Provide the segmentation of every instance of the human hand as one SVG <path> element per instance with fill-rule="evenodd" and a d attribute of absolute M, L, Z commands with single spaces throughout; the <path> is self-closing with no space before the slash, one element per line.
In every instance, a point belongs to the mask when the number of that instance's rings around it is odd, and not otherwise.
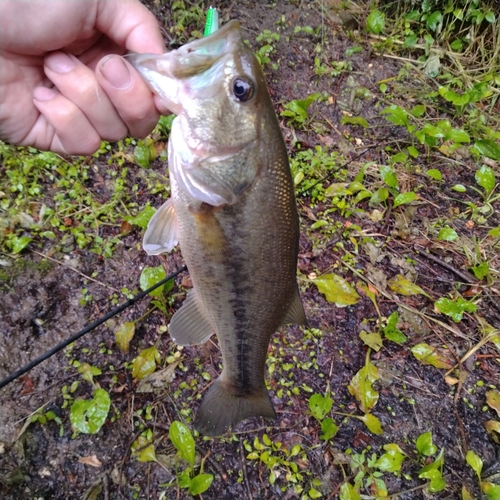
<path fill-rule="evenodd" d="M 151 132 L 159 117 L 152 94 L 137 72 L 120 55 L 128 51 L 158 53 L 164 52 L 164 46 L 156 18 L 137 0 L 0 0 L 0 139 L 14 144 L 27 145 L 64 154 L 90 155 L 98 149 L 102 140 L 119 140 L 128 134 L 140 138 Z"/>

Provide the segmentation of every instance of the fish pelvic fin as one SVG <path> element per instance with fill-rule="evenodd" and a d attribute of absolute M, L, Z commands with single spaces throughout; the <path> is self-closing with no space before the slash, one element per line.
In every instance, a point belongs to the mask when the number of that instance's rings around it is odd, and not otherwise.
<path fill-rule="evenodd" d="M 171 320 L 169 326 L 169 332 L 172 339 L 177 345 L 183 346 L 200 344 L 206 342 L 214 332 L 210 324 L 201 311 L 198 302 L 195 290 L 192 290 L 180 308 L 176 311 Z"/>
<path fill-rule="evenodd" d="M 275 419 L 276 415 L 265 385 L 263 385 L 261 390 L 257 393 L 244 396 L 235 395 L 226 385 L 220 376 L 214 383 L 205 396 L 198 410 L 194 424 L 195 429 L 202 434 L 209 436 L 217 436 L 225 433 L 243 420 L 252 416 L 261 416 Z"/>
<path fill-rule="evenodd" d="M 295 324 L 308 326 L 308 321 L 304 311 L 303 305 L 300 298 L 299 294 L 298 285 L 296 288 L 290 307 L 281 324 L 282 325 Z"/>
<path fill-rule="evenodd" d="M 143 240 L 143 249 L 150 255 L 157 255 L 161 253 L 169 252 L 178 244 L 177 227 L 177 219 L 172 199 L 170 198 L 157 210 L 150 220 L 145 234 Z"/>

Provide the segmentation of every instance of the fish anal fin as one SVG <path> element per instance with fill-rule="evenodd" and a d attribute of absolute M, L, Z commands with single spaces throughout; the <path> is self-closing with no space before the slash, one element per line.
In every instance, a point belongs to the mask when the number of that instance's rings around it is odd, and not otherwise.
<path fill-rule="evenodd" d="M 308 321 L 304 311 L 303 305 L 300 298 L 299 294 L 298 287 L 296 287 L 295 293 L 288 311 L 283 320 L 281 325 L 295 324 L 308 326 Z"/>
<path fill-rule="evenodd" d="M 210 436 L 217 436 L 223 434 L 243 420 L 253 416 L 260 416 L 275 419 L 276 415 L 266 388 L 264 384 L 259 392 L 250 395 L 240 396 L 236 395 L 226 385 L 220 376 L 213 384 L 203 399 L 201 404 L 198 410 L 194 424 L 196 430 L 205 435 Z"/>
<path fill-rule="evenodd" d="M 172 199 L 170 198 L 157 210 L 150 220 L 145 234 L 143 240 L 143 249 L 150 255 L 156 255 L 162 253 L 169 252 L 178 244 L 177 229 L 177 219 Z"/>
<path fill-rule="evenodd" d="M 169 332 L 171 337 L 177 345 L 183 346 L 199 344 L 206 342 L 213 333 L 213 329 L 201 311 L 196 296 L 194 289 L 188 296 L 182 305 L 173 316 L 169 325 Z"/>

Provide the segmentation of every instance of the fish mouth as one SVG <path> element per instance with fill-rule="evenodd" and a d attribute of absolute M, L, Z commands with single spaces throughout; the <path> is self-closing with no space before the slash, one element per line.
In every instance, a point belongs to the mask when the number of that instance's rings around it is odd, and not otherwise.
<path fill-rule="evenodd" d="M 242 36 L 238 20 L 233 20 L 224 25 L 211 35 L 191 42 L 177 49 L 162 55 L 154 54 L 126 54 L 126 58 L 140 74 L 153 92 L 159 96 L 164 106 L 176 114 L 181 114 L 183 98 L 182 81 L 190 80 L 189 87 L 194 91 L 201 88 L 208 90 L 214 80 L 220 79 L 220 74 L 217 70 L 228 55 L 234 53 L 242 42 Z M 199 78 L 192 78 L 199 75 Z"/>

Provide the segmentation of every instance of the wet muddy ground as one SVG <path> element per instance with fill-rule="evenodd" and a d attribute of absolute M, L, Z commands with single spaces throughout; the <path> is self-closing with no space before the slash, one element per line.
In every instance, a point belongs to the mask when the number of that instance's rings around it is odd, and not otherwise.
<path fill-rule="evenodd" d="M 241 423 L 231 436 L 207 440 L 197 439 L 197 449 L 214 480 L 203 499 L 300 499 L 286 466 L 278 467 L 274 484 L 270 485 L 268 469 L 263 463 L 245 458 L 249 454 L 244 445 L 265 434 L 288 450 L 299 443 L 305 455 L 296 460 L 306 492 L 316 478 L 315 488 L 326 498 L 337 498 L 340 486 L 350 473 L 343 454 L 347 450 L 381 454 L 383 445 L 396 442 L 408 456 L 417 459 L 413 442 L 422 432 L 431 431 L 437 448 L 445 448 L 444 476 L 449 487 L 435 498 L 459 498 L 463 483 L 478 496 L 474 474 L 463 458 L 469 448 L 479 453 L 489 474 L 499 473 L 500 448 L 485 431 L 484 423 L 495 416 L 484 406 L 487 387 L 500 385 L 499 355 L 487 344 L 467 364 L 468 376 L 456 398 L 457 387 L 446 384 L 444 371 L 418 363 L 409 351 L 411 346 L 423 341 L 433 342 L 437 334 L 455 355 L 462 356 L 478 339 L 456 337 L 400 307 L 401 328 L 409 339 L 403 346 L 390 342 L 370 357 L 381 373 L 380 398 L 373 411 L 383 424 L 384 433 L 376 437 L 358 420 L 333 414 L 340 431 L 330 443 L 319 440 L 319 425 L 308 413 L 308 400 L 312 393 L 324 394 L 330 388 L 335 412 L 361 415 L 346 386 L 365 363 L 366 349 L 358 333 L 376 330 L 377 313 L 368 296 L 349 308 L 337 308 L 304 279 L 298 281 L 311 329 L 306 332 L 294 326 L 280 330 L 271 341 L 269 388 L 279 418 L 275 423 L 253 418 Z M 121 323 L 139 318 L 150 308 L 146 298 L 0 391 L 0 497 L 7 499 L 75 499 L 190 498 L 183 489 L 161 486 L 175 479 L 168 429 L 172 420 L 190 421 L 210 381 L 220 372 L 220 353 L 215 343 L 178 350 L 166 334 L 168 317 L 156 310 L 138 325 L 129 355 L 117 350 L 113 333 Z M 358 44 L 328 17 L 322 18 L 317 3 L 280 1 L 274 6 L 247 2 L 211 2 L 221 10 L 223 20 L 240 19 L 251 43 L 265 29 L 282 33 L 271 61 L 280 65 L 266 68 L 269 89 L 278 113 L 286 102 L 317 92 L 327 92 L 333 99 L 314 108 L 322 129 L 293 130 L 283 121 L 284 134 L 291 153 L 317 145 L 341 152 L 346 160 L 356 159 L 346 166 L 351 181 L 366 161 L 384 162 L 384 149 L 400 138 L 400 130 L 378 117 L 381 100 L 375 83 L 396 76 L 401 68 L 395 60 L 373 56 L 368 44 L 349 58 L 352 69 L 335 77 L 318 77 L 313 70 L 314 52 L 322 36 L 293 33 L 295 26 L 324 26 L 323 50 L 331 61 L 344 61 L 347 48 Z M 161 263 L 158 258 L 146 256 L 140 247 L 141 232 L 136 229 L 122 239 L 112 257 L 105 260 L 87 252 L 56 253 L 50 261 L 28 250 L 15 262 L 0 290 L 0 378 L 8 374 L 126 300 L 121 289 L 137 290 L 141 269 Z M 354 283 L 358 279 L 341 264 L 345 248 L 357 255 L 351 265 L 379 282 L 405 272 L 417 277 L 416 283 L 435 299 L 450 291 L 461 280 L 452 269 L 465 269 L 462 257 L 424 237 L 429 220 L 455 207 L 429 185 L 418 192 L 433 203 L 419 203 L 413 211 L 406 211 L 406 223 L 392 214 L 375 223 L 367 216 L 330 215 L 338 230 L 322 233 L 310 227 L 328 208 L 325 201 L 312 204 L 307 193 L 297 199 L 303 225 L 298 267 L 302 277 L 334 271 Z M 92 387 L 74 367 L 74 360 L 101 368 L 99 384 L 111 394 L 112 408 L 106 425 L 95 435 L 72 435 L 68 408 L 63 408 L 62 388 L 80 381 L 72 397 L 91 397 Z M 182 361 L 169 388 L 155 392 L 138 392 L 128 365 L 138 352 L 155 343 L 164 360 L 173 355 Z M 417 479 L 416 467 L 408 461 L 401 475 L 384 474 L 387 490 L 402 499 L 425 498 L 424 481 Z M 130 455 L 130 446 L 145 428 L 153 429 L 156 453 L 166 465 L 139 462 Z M 377 249 L 363 244 L 357 249 L 342 237 L 342 228 L 353 222 L 384 245 Z M 472 170 L 443 163 L 444 191 L 454 183 L 470 183 Z M 33 423 L 20 434 L 25 419 L 43 405 L 57 415 L 61 422 Z M 480 303 L 480 313 L 494 328 L 500 328 L 500 311 L 494 298 Z M 168 312 L 177 310 L 190 284 L 185 273 L 177 278 Z M 365 131 L 339 123 L 345 109 L 369 119 L 371 127 Z M 149 2 L 170 41 L 169 2 Z M 432 302 L 422 295 L 400 298 L 404 304 L 433 316 Z M 394 301 L 379 296 L 378 307 L 385 318 L 399 308 Z M 170 272 L 183 264 L 178 250 L 162 261 Z M 136 199 L 142 206 L 148 199 L 158 208 L 163 196 L 143 194 Z M 459 329 L 466 334 L 476 329 L 473 318 L 465 316 Z M 372 93 L 362 100 L 352 98 L 358 88 L 366 88 Z M 137 168 L 129 168 L 130 184 L 136 183 Z M 437 258 L 432 260 L 417 249 L 430 249 Z M 94 456 L 100 461 L 92 466 L 81 459 Z M 84 287 L 93 300 L 81 304 Z M 152 169 L 163 173 L 165 166 L 157 160 Z M 498 213 L 489 220 L 492 227 L 500 225 Z M 408 183 L 422 182 L 416 175 L 408 177 Z M 37 250 L 50 255 L 49 246 Z M 408 86 L 419 84 L 409 76 Z"/>

